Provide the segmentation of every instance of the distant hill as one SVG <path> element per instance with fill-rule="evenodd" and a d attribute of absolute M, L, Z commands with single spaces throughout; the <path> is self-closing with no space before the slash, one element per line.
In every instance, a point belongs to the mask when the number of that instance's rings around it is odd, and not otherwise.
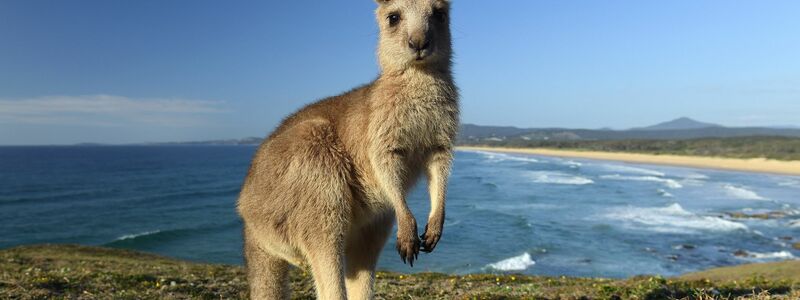
<path fill-rule="evenodd" d="M 458 144 L 479 144 L 484 142 L 525 141 L 601 141 L 624 140 L 678 140 L 706 138 L 754 137 L 763 136 L 788 137 L 800 137 L 800 128 L 794 128 L 790 126 L 770 127 L 725 127 L 717 124 L 707 123 L 684 117 L 650 126 L 621 130 L 614 130 L 609 128 L 595 129 L 545 128 L 521 128 L 509 126 L 486 126 L 471 124 L 462 124 L 457 139 Z M 249 137 L 241 139 L 156 143 L 151 143 L 147 145 L 259 145 L 264 139 L 259 137 Z"/>
<path fill-rule="evenodd" d="M 769 128 L 782 129 L 800 129 L 800 126 L 788 125 L 779 125 L 777 126 L 769 126 Z"/>
<path fill-rule="evenodd" d="M 492 142 L 513 140 L 534 141 L 563 141 L 608 140 L 639 140 L 643 139 L 662 140 L 674 140 L 708 138 L 725 138 L 763 136 L 800 137 L 800 129 L 795 128 L 755 127 L 725 127 L 720 125 L 702 122 L 687 118 L 681 118 L 651 126 L 624 130 L 598 129 L 541 128 L 526 128 L 491 126 L 485 126 L 470 124 L 462 124 L 457 141 L 462 144 L 475 144 L 484 141 Z"/>
<path fill-rule="evenodd" d="M 489 137 L 500 137 L 515 136 L 523 134 L 531 131 L 531 129 L 527 129 L 507 126 L 504 127 L 500 126 L 486 126 L 470 124 L 462 124 L 460 128 L 460 134 L 465 137 L 471 136 L 484 138 Z"/>
<path fill-rule="evenodd" d="M 176 142 L 154 143 L 150 143 L 147 145 L 258 145 L 262 142 L 263 138 L 255 137 L 247 137 L 249 138 L 235 139 L 216 140 L 200 141 Z"/>
<path fill-rule="evenodd" d="M 671 121 L 661 123 L 651 126 L 640 128 L 635 128 L 630 130 L 685 130 L 690 129 L 713 128 L 718 128 L 723 126 L 715 124 L 710 123 L 706 123 L 694 120 L 686 117 L 682 117 Z"/>

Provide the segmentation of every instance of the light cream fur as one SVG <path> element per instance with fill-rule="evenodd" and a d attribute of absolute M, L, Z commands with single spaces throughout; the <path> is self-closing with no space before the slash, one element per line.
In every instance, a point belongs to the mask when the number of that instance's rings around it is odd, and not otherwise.
<path fill-rule="evenodd" d="M 378 0 L 377 19 L 380 29 L 378 52 L 381 75 L 374 82 L 341 95 L 321 100 L 302 109 L 289 117 L 265 140 L 256 153 L 240 194 L 238 210 L 244 221 L 245 253 L 251 299 L 287 299 L 289 295 L 287 275 L 290 265 L 310 267 L 319 299 L 372 299 L 375 265 L 394 222 L 398 222 L 397 249 L 402 259 L 413 265 L 420 251 L 431 252 L 438 243 L 443 231 L 446 189 L 452 158 L 453 143 L 458 126 L 458 97 L 451 73 L 451 39 L 449 27 L 449 0 Z M 417 223 L 404 200 L 408 191 L 424 173 L 428 179 L 431 209 L 423 236 L 418 236 Z"/>

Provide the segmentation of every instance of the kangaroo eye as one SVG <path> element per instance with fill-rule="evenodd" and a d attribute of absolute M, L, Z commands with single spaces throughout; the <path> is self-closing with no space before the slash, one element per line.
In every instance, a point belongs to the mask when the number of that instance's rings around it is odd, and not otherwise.
<path fill-rule="evenodd" d="M 433 17 L 437 20 L 441 22 L 443 22 L 447 20 L 447 14 L 445 11 L 441 10 L 435 10 L 433 14 Z"/>
<path fill-rule="evenodd" d="M 399 13 L 392 13 L 386 18 L 389 20 L 389 24 L 390 26 L 394 26 L 398 24 L 400 20 L 400 16 Z"/>

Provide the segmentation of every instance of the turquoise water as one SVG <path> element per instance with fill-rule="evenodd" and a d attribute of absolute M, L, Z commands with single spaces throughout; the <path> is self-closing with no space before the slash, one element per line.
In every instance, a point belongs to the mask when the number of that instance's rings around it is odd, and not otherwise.
<path fill-rule="evenodd" d="M 378 268 L 406 272 L 432 271 L 461 273 L 484 272 L 514 272 L 532 274 L 618 277 L 640 274 L 674 275 L 711 267 L 762 261 L 794 259 L 800 255 L 790 244 L 800 240 L 800 177 L 795 177 L 581 160 L 569 160 L 528 155 L 512 155 L 481 152 L 457 152 L 449 190 L 445 236 L 434 254 L 423 254 L 413 270 L 400 262 L 390 238 Z M 141 250 L 196 261 L 241 265 L 241 224 L 234 210 L 237 194 L 255 148 L 251 146 L 127 146 L 123 147 L 0 147 L 0 248 L 37 243 L 75 243 Z M 408 200 L 421 226 L 429 209 L 423 183 L 413 191 Z M 781 212 L 785 217 L 767 220 L 744 220 L 727 217 L 725 212 Z"/>

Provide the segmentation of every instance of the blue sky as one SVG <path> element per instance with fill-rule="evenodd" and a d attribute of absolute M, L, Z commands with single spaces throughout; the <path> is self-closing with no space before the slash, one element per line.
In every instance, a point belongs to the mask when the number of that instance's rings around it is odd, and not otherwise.
<path fill-rule="evenodd" d="M 80 142 L 127 143 L 265 136 L 285 115 L 317 99 L 336 94 L 372 80 L 379 74 L 374 54 L 377 31 L 373 15 L 374 1 L 108 1 L 0 0 L 0 144 L 66 144 Z M 455 74 L 462 93 L 463 121 L 469 123 L 531 127 L 625 128 L 646 125 L 682 116 L 733 126 L 800 125 L 800 1 L 677 0 L 673 1 L 540 1 L 525 0 L 483 1 L 454 0 L 452 16 L 456 57 Z"/>

